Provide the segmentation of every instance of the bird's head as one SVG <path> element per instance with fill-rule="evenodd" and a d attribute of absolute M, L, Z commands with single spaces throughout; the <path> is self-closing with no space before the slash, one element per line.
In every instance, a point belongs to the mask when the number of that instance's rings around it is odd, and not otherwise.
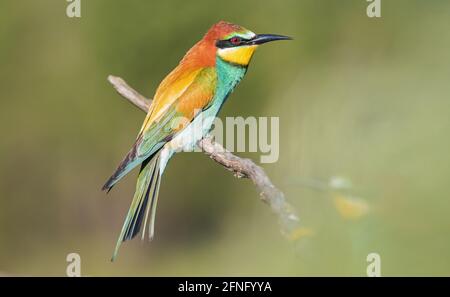
<path fill-rule="evenodd" d="M 227 62 L 247 67 L 257 47 L 262 44 L 273 41 L 282 40 L 290 40 L 291 38 L 287 36 L 271 34 L 256 34 L 249 30 L 237 25 L 222 21 L 212 26 L 205 36 L 205 39 L 215 44 L 214 45 L 217 57 L 218 56 Z"/>
<path fill-rule="evenodd" d="M 217 56 L 227 62 L 243 66 L 248 66 L 256 48 L 263 43 L 280 40 L 290 40 L 291 38 L 286 36 L 271 34 L 256 34 L 249 30 L 237 25 L 223 21 L 220 21 L 211 27 L 202 39 L 189 50 L 181 62 L 185 67 L 196 67 L 200 66 L 205 67 L 211 67 L 215 66 Z"/>

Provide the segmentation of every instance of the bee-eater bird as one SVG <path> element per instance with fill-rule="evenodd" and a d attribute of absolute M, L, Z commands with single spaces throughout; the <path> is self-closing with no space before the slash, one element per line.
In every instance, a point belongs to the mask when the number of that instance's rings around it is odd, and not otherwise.
<path fill-rule="evenodd" d="M 175 152 L 182 151 L 192 151 L 199 140 L 209 133 L 213 120 L 230 94 L 246 74 L 247 68 L 256 49 L 260 45 L 272 41 L 292 39 L 286 36 L 269 34 L 256 34 L 240 26 L 222 21 L 211 27 L 201 40 L 190 49 L 178 65 L 159 85 L 141 129 L 133 146 L 113 174 L 103 186 L 103 190 L 109 191 L 117 182 L 134 168 L 141 164 L 134 196 L 119 237 L 112 259 L 116 258 L 121 243 L 135 237 L 143 225 L 142 240 L 145 236 L 145 230 L 148 218 L 149 238 L 153 238 L 156 207 L 161 178 L 168 162 Z"/>

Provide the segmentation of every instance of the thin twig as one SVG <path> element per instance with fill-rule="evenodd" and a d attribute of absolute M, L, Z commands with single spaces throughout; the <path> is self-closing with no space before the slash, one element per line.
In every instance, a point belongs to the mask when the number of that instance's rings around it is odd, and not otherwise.
<path fill-rule="evenodd" d="M 253 182 L 260 192 L 261 200 L 268 204 L 278 217 L 283 228 L 283 233 L 290 235 L 298 226 L 298 217 L 291 205 L 287 202 L 283 192 L 276 188 L 271 181 L 262 168 L 249 159 L 240 158 L 231 153 L 218 143 L 214 142 L 210 135 L 200 140 L 198 145 L 206 155 L 227 169 L 233 172 L 237 178 L 250 178 Z M 127 84 L 124 80 L 119 77 L 109 75 L 108 80 L 120 95 L 142 110 L 147 112 L 152 101 L 141 95 Z"/>
<path fill-rule="evenodd" d="M 145 112 L 147 112 L 150 106 L 151 102 L 151 101 L 140 94 L 128 85 L 122 78 L 110 75 L 109 77 L 108 75 L 108 80 L 113 86 L 118 93 L 123 97 L 139 108 Z"/>

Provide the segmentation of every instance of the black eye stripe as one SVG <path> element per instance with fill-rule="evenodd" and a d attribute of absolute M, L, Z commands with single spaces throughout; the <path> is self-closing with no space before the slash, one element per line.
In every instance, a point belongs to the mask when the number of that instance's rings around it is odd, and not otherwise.
<path fill-rule="evenodd" d="M 216 43 L 216 47 L 223 49 L 224 48 L 228 48 L 235 47 L 247 44 L 250 40 L 242 38 L 243 37 L 237 36 L 232 36 L 231 38 L 224 40 L 218 40 Z"/>

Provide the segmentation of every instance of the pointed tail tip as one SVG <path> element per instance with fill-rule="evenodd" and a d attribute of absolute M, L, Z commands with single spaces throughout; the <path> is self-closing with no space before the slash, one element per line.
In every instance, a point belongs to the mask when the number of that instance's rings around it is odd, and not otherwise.
<path fill-rule="evenodd" d="M 110 260 L 112 263 L 115 262 L 116 258 L 117 260 L 118 252 L 118 248 L 116 248 Z"/>
<path fill-rule="evenodd" d="M 113 186 L 110 185 L 110 181 L 108 181 L 102 186 L 101 191 L 106 191 L 106 193 L 109 193 L 113 187 Z"/>

